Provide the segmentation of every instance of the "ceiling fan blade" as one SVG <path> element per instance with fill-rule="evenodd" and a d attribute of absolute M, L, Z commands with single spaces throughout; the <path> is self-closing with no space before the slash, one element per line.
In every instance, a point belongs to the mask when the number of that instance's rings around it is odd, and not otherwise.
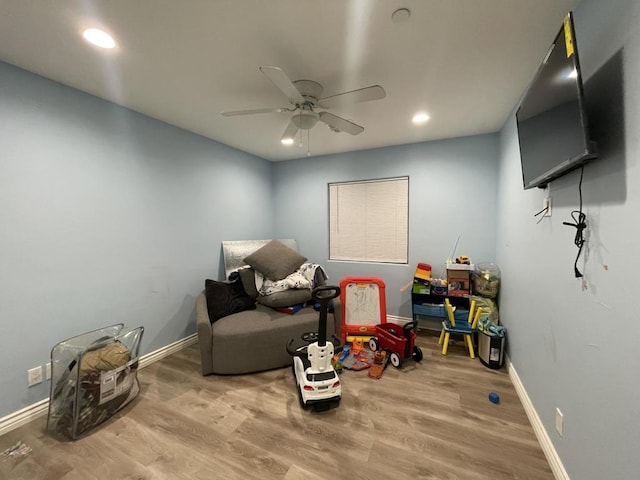
<path fill-rule="evenodd" d="M 274 85 L 282 91 L 286 96 L 293 105 L 304 103 L 304 99 L 298 90 L 283 70 L 278 67 L 272 66 L 259 66 L 260 71 L 272 81 Z"/>
<path fill-rule="evenodd" d="M 319 120 L 325 123 L 331 127 L 335 131 L 340 131 L 348 133 L 352 135 L 358 135 L 364 131 L 364 127 L 358 125 L 343 118 L 332 114 L 328 112 L 319 112 Z"/>
<path fill-rule="evenodd" d="M 338 94 L 320 99 L 319 104 L 322 108 L 329 108 L 363 102 L 382 99 L 386 97 L 386 93 L 383 87 L 379 85 L 376 85 Z"/>
<path fill-rule="evenodd" d="M 231 116 L 250 115 L 254 114 L 271 113 L 281 113 L 290 112 L 291 110 L 284 108 L 262 108 L 260 109 L 243 110 L 229 111 L 224 111 L 220 113 L 223 116 L 229 117 Z"/>
<path fill-rule="evenodd" d="M 291 121 L 290 121 L 281 138 L 281 143 L 288 145 L 293 144 L 295 136 L 298 131 L 298 127 Z"/>

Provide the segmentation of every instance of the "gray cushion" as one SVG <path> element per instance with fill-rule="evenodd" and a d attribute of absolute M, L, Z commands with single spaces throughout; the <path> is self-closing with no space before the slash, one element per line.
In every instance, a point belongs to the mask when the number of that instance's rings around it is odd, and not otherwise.
<path fill-rule="evenodd" d="M 289 289 L 284 291 L 275 293 L 268 295 L 262 295 L 257 298 L 258 302 L 266 306 L 274 308 L 285 307 L 306 303 L 312 299 L 311 290 L 307 289 Z"/>
<path fill-rule="evenodd" d="M 238 271 L 242 285 L 246 294 L 255 300 L 259 294 L 256 288 L 255 281 L 255 272 L 253 268 L 247 267 L 249 268 L 242 268 Z"/>
<path fill-rule="evenodd" d="M 297 270 L 307 259 L 307 258 L 277 240 L 272 240 L 264 246 L 245 258 L 244 262 L 252 267 L 267 278 L 274 281 L 281 280 Z"/>

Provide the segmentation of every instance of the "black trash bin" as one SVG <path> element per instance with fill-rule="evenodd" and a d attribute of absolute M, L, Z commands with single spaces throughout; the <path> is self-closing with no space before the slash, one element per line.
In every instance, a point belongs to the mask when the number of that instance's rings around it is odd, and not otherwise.
<path fill-rule="evenodd" d="M 478 356 L 482 364 L 491 369 L 501 369 L 504 363 L 504 355 L 506 335 L 498 335 L 481 331 L 478 331 Z"/>

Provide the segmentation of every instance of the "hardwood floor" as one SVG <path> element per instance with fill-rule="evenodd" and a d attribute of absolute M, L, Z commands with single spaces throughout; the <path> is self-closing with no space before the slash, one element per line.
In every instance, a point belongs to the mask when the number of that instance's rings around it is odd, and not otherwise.
<path fill-rule="evenodd" d="M 400 371 L 389 366 L 380 380 L 368 378 L 366 371 L 342 373 L 343 399 L 339 407 L 322 413 L 300 409 L 291 368 L 239 376 L 200 376 L 198 346 L 192 346 L 139 371 L 141 392 L 135 401 L 111 419 L 76 442 L 56 440 L 44 433 L 45 416 L 0 437 L 0 452 L 21 441 L 33 449 L 24 456 L 0 456 L 0 478 L 15 480 L 63 479 L 68 480 L 109 479 L 351 479 L 510 479 L 543 480 L 554 478 L 506 372 L 490 370 L 466 355 L 462 341 L 453 342 L 446 357 L 441 355 L 434 334 L 422 331 L 417 341 L 426 355 L 420 365 L 408 360 Z M 489 391 L 499 392 L 501 400 L 496 406 L 487 399 Z"/>

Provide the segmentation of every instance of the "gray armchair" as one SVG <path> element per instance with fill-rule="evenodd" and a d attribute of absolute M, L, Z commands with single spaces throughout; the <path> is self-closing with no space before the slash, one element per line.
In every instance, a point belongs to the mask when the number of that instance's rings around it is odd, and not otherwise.
<path fill-rule="evenodd" d="M 196 312 L 198 340 L 200 349 L 202 374 L 241 374 L 279 368 L 291 365 L 292 360 L 286 349 L 286 342 L 292 338 L 296 341 L 293 345 L 304 345 L 300 338 L 304 332 L 318 331 L 319 312 L 308 306 L 292 315 L 258 304 L 256 309 L 236 313 L 220 319 L 211 324 L 209 319 L 206 298 L 203 291 L 196 299 Z M 327 326 L 329 333 L 335 333 L 339 338 L 341 307 L 339 299 L 334 299 L 334 314 L 328 313 Z"/>
<path fill-rule="evenodd" d="M 291 364 L 292 360 L 285 347 L 290 338 L 295 340 L 294 347 L 305 344 L 300 338 L 303 333 L 318 331 L 319 313 L 311 306 L 307 306 L 293 314 L 285 313 L 272 308 L 282 306 L 265 301 L 275 298 L 287 305 L 300 304 L 311 299 L 310 290 L 293 289 L 264 297 L 259 297 L 254 310 L 246 310 L 228 315 L 211 322 L 205 292 L 201 293 L 196 300 L 196 311 L 197 329 L 201 358 L 202 374 L 240 374 L 284 367 Z M 222 242 L 226 277 L 244 265 L 244 259 L 270 242 L 269 240 Z M 335 333 L 339 338 L 341 322 L 341 303 L 337 297 L 333 302 L 333 313 L 329 313 L 327 319 L 328 337 Z M 258 292 L 255 287 L 255 274 L 253 270 L 242 269 L 240 275 L 244 291 L 254 299 L 258 297 Z M 298 250 L 295 240 L 281 240 L 289 249 Z M 323 278 L 313 280 L 316 285 L 322 284 Z M 212 312 L 216 310 L 214 305 Z"/>

